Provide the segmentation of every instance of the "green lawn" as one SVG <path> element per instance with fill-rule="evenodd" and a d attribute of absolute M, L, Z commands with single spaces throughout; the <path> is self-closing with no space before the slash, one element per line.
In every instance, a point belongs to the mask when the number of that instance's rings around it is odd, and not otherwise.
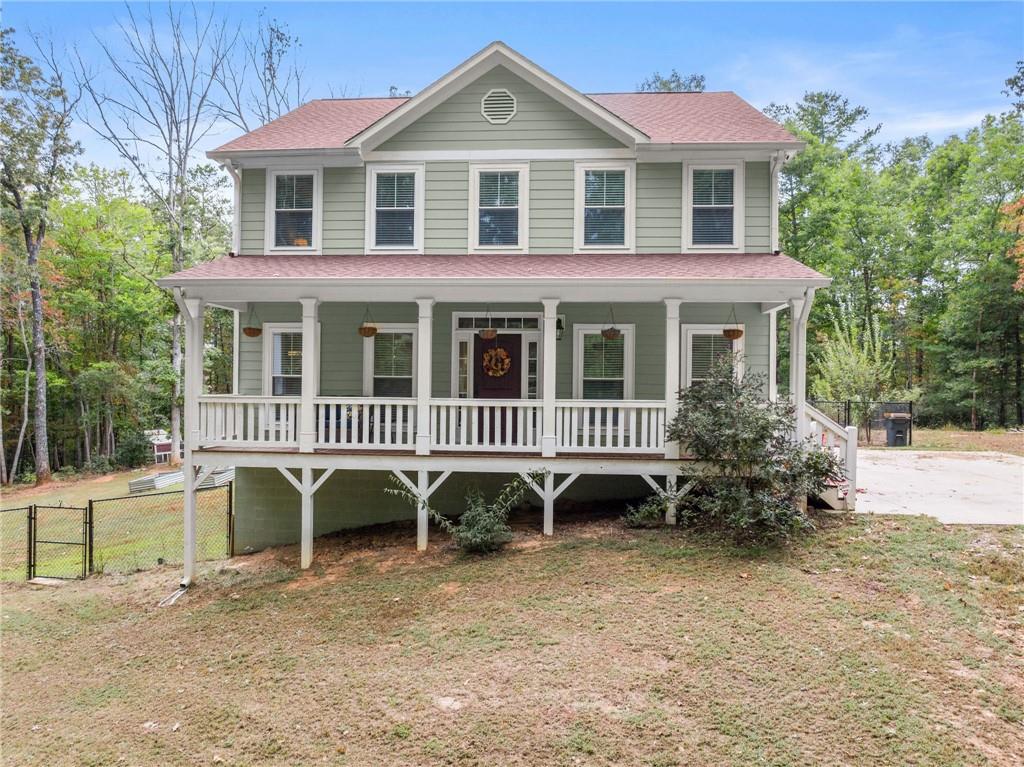
<path fill-rule="evenodd" d="M 1024 553 L 1019 529 L 950 527 L 922 518 L 828 518 L 821 534 L 787 552 L 756 555 L 672 530 L 631 531 L 614 521 L 556 519 L 555 538 L 540 537 L 535 516 L 518 522 L 513 548 L 487 559 L 459 555 L 433 530 L 430 552 L 415 554 L 413 527 L 402 525 L 317 539 L 315 568 L 299 575 L 294 547 L 236 559 L 229 568 L 208 571 L 173 608 L 155 607 L 176 583 L 177 569 L 160 569 L 121 579 L 101 577 L 56 588 L 3 584 L 3 736 L 5 764 L 470 765 L 1020 765 L 1024 759 Z"/>

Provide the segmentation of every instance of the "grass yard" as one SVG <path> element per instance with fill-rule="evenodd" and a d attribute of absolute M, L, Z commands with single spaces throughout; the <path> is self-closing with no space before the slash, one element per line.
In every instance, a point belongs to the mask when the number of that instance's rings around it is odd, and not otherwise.
<path fill-rule="evenodd" d="M 830 518 L 820 536 L 785 553 L 753 558 L 729 547 L 668 530 L 632 531 L 611 520 L 559 520 L 554 539 L 519 524 L 513 547 L 491 558 L 465 557 L 445 547 L 435 531 L 429 553 L 413 552 L 414 530 L 402 525 L 316 540 L 316 567 L 300 576 L 294 547 L 265 552 L 210 571 L 172 608 L 155 605 L 172 590 L 179 572 L 166 568 L 126 577 L 105 576 L 57 587 L 3 583 L 3 764 L 448 765 L 1018 765 L 1024 762 L 1024 546 L 1019 529 L 947 528 L 923 518 Z"/>
<path fill-rule="evenodd" d="M 960 451 L 994 451 L 1024 456 L 1024 432 L 1014 432 L 1002 430 L 990 430 L 978 432 L 947 429 L 929 429 L 915 427 L 913 431 L 913 449 L 930 449 Z M 884 434 L 881 442 L 884 446 Z"/>

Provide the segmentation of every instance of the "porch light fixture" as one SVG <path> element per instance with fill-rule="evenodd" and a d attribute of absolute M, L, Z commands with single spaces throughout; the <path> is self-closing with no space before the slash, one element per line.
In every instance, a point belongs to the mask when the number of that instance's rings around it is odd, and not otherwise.
<path fill-rule="evenodd" d="M 601 332 L 602 337 L 606 340 L 612 341 L 619 340 L 622 336 L 622 330 L 615 326 L 614 312 L 613 307 L 609 304 L 609 324 L 602 329 Z"/>
<path fill-rule="evenodd" d="M 478 334 L 481 339 L 486 340 L 492 340 L 496 339 L 498 333 L 496 328 L 493 325 L 490 308 L 488 304 L 486 311 L 486 321 L 487 323 L 486 327 L 480 329 Z"/>
<path fill-rule="evenodd" d="M 744 332 L 738 323 L 735 311 L 735 306 L 733 303 L 731 310 L 730 321 L 724 328 L 722 333 L 725 338 L 731 341 L 735 341 L 741 338 Z"/>
<path fill-rule="evenodd" d="M 262 335 L 262 328 L 259 322 L 252 303 L 247 305 L 249 309 L 246 324 L 242 327 L 242 331 L 245 336 L 252 338 L 256 338 Z"/>
<path fill-rule="evenodd" d="M 378 327 L 374 322 L 367 303 L 365 310 L 363 320 L 358 329 L 358 334 L 364 338 L 370 338 L 375 336 L 378 331 Z"/>
<path fill-rule="evenodd" d="M 565 325 L 563 317 L 560 314 L 556 319 L 556 340 L 561 341 L 564 333 Z"/>

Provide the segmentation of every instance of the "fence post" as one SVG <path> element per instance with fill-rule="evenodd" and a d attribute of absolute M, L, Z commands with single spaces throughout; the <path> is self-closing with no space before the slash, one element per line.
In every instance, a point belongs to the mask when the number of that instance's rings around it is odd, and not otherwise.
<path fill-rule="evenodd" d="M 27 533 L 26 580 L 31 581 L 34 576 L 34 540 L 35 508 L 34 504 L 27 507 Z"/>
<path fill-rule="evenodd" d="M 93 551 L 94 545 L 94 511 L 93 500 L 89 498 L 87 509 L 87 532 L 88 536 L 87 541 L 87 574 L 90 575 L 94 573 L 94 555 Z"/>

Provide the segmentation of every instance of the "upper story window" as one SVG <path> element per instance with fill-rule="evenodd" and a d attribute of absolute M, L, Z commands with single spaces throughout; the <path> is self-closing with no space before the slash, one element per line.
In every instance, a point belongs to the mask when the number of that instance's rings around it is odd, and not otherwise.
<path fill-rule="evenodd" d="M 686 249 L 739 249 L 742 245 L 742 217 L 743 173 L 740 165 L 726 163 L 719 165 L 690 165 L 687 169 L 686 199 L 688 210 L 684 213 L 686 220 Z"/>
<path fill-rule="evenodd" d="M 266 242 L 270 250 L 314 251 L 319 249 L 319 214 L 320 202 L 319 171 L 272 171 L 268 185 L 268 208 Z"/>
<path fill-rule="evenodd" d="M 369 167 L 367 179 L 368 188 L 367 237 L 368 248 L 372 250 L 414 252 L 422 252 L 423 244 L 424 198 L 423 165 L 410 165 Z"/>
<path fill-rule="evenodd" d="M 471 251 L 504 250 L 526 251 L 528 242 L 528 214 L 529 164 L 495 166 L 491 165 L 473 165 L 470 171 L 470 196 L 471 204 L 469 242 Z"/>
<path fill-rule="evenodd" d="M 634 178 L 632 165 L 603 164 L 577 164 L 575 190 L 576 204 L 575 237 L 577 249 L 610 250 L 632 250 L 634 239 L 633 225 L 634 215 Z"/>

